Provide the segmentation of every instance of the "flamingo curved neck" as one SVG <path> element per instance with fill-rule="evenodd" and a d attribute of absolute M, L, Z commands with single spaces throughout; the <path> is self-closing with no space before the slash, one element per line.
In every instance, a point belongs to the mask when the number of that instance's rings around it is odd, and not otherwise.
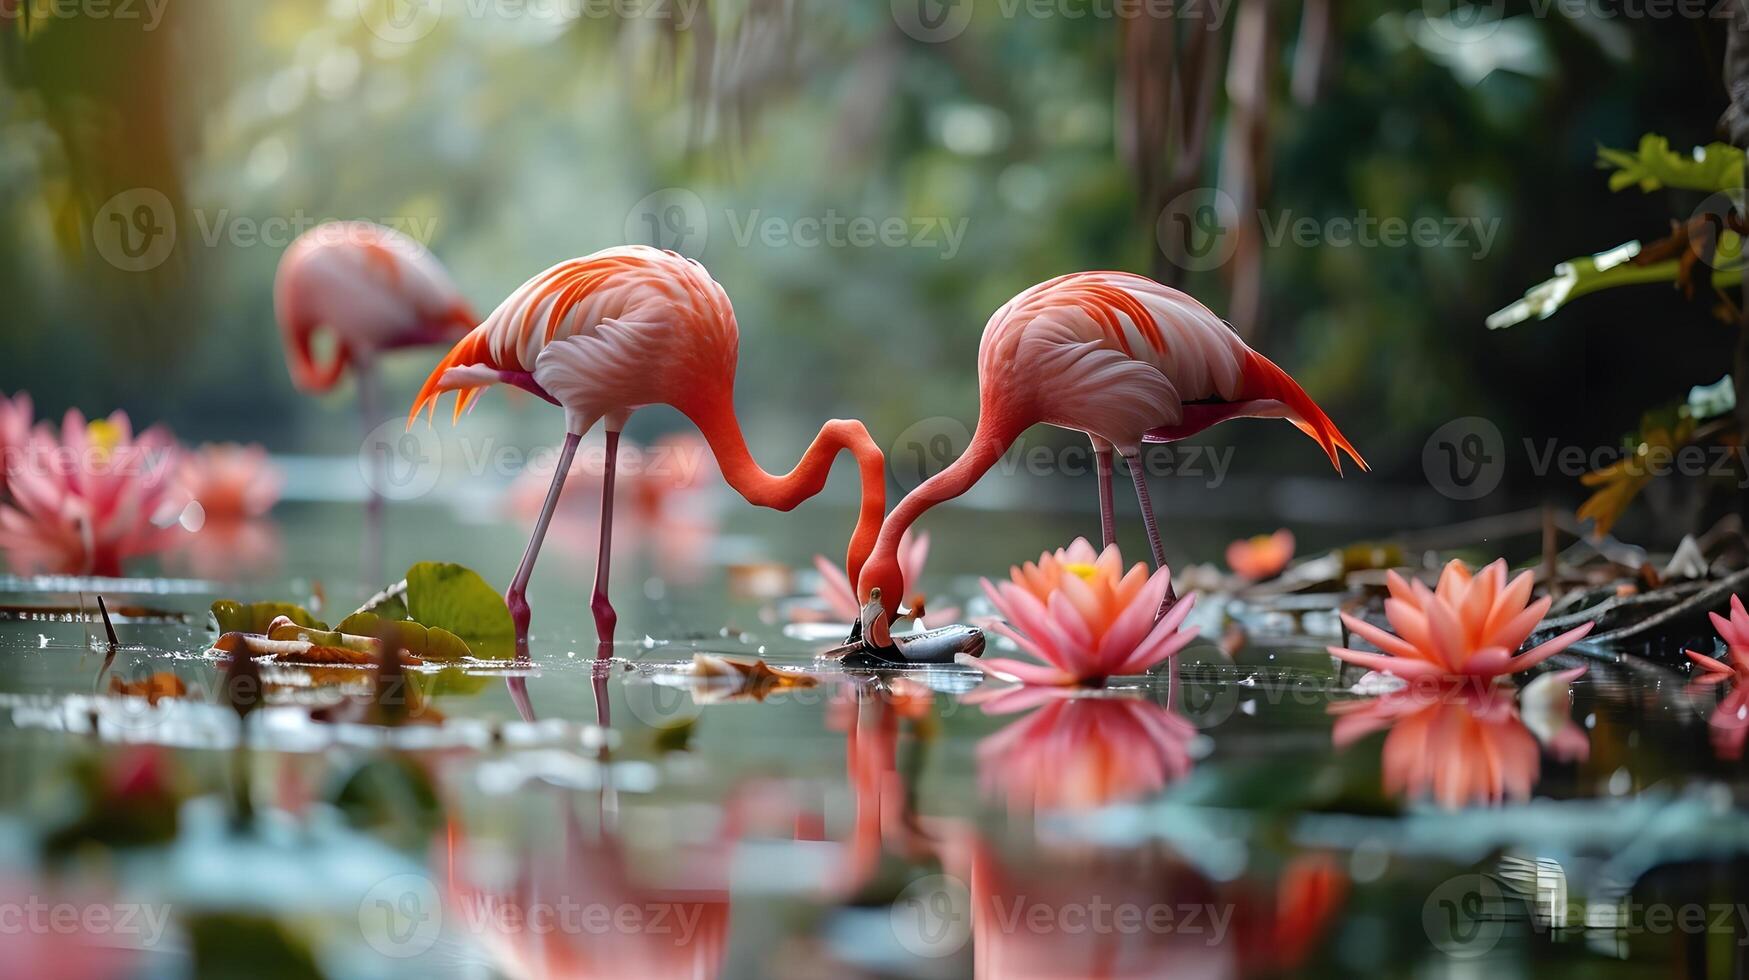
<path fill-rule="evenodd" d="M 888 567 L 896 567 L 898 546 L 904 533 L 930 508 L 964 494 L 992 468 L 1020 434 L 1011 427 L 993 423 L 987 414 L 974 432 L 966 451 L 952 463 L 922 483 L 906 495 L 883 525 L 873 555 Z"/>
<path fill-rule="evenodd" d="M 874 546 L 885 512 L 885 463 L 883 454 L 860 421 L 834 419 L 824 424 L 795 467 L 785 475 L 770 474 L 753 459 L 733 408 L 731 396 L 699 409 L 682 411 L 700 428 L 728 484 L 751 504 L 787 512 L 823 490 L 838 452 L 848 450 L 857 461 L 862 488 L 858 519 L 847 550 L 846 569 L 853 583 Z"/>

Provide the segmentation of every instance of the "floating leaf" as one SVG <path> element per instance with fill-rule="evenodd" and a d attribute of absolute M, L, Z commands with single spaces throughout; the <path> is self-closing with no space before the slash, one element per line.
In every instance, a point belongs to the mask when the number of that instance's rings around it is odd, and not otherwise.
<path fill-rule="evenodd" d="M 1722 143 L 1714 143 L 1695 148 L 1686 157 L 1670 149 L 1668 138 L 1648 132 L 1642 136 L 1637 152 L 1603 148 L 1598 151 L 1599 168 L 1614 170 L 1608 178 L 1611 191 L 1619 191 L 1634 186 L 1645 192 L 1669 188 L 1716 192 L 1743 187 L 1744 150 Z"/>
<path fill-rule="evenodd" d="M 275 618 L 283 617 L 300 626 L 327 631 L 327 624 L 314 616 L 301 606 L 282 602 L 266 602 L 242 603 L 235 600 L 222 599 L 212 603 L 211 612 L 217 633 L 222 634 L 235 632 L 265 635 Z"/>
<path fill-rule="evenodd" d="M 453 632 L 439 627 L 428 627 L 412 620 L 385 618 L 370 612 L 358 612 L 347 617 L 337 628 L 339 633 L 354 639 L 364 638 L 374 651 L 376 638 L 388 635 L 406 651 L 426 660 L 450 662 L 460 661 L 472 656 L 469 645 Z"/>
<path fill-rule="evenodd" d="M 429 627 L 439 627 L 459 637 L 474 657 L 485 659 L 508 659 L 515 655 L 515 628 L 503 597 L 477 573 L 456 563 L 423 562 L 410 567 L 406 579 L 406 607 L 409 619 Z"/>

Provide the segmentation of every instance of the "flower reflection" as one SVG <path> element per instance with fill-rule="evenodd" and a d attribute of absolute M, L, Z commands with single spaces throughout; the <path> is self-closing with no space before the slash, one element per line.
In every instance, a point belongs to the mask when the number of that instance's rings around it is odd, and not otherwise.
<path fill-rule="evenodd" d="M 704 573 L 709 547 L 719 527 L 720 500 L 713 487 L 716 466 L 707 444 L 695 433 L 680 433 L 660 438 L 647 447 L 622 438 L 616 468 L 615 548 L 629 545 L 649 549 L 663 578 L 676 583 L 695 582 Z M 553 519 L 564 531 L 548 535 L 549 545 L 568 558 L 592 563 L 598 532 L 605 461 L 603 446 L 596 444 L 582 450 L 575 456 Z M 506 499 L 509 513 L 531 524 L 539 514 L 553 477 L 550 470 L 532 466 L 516 478 Z"/>
<path fill-rule="evenodd" d="M 1416 683 L 1376 698 L 1331 704 L 1328 711 L 1337 717 L 1332 736 L 1337 748 L 1346 748 L 1373 732 L 1387 730 L 1382 759 L 1385 794 L 1416 800 L 1429 798 L 1446 809 L 1528 799 L 1540 773 L 1541 750 L 1537 739 L 1521 717 L 1512 686 L 1450 681 Z M 1563 762 L 1586 758 L 1590 743 L 1574 725 L 1550 741 L 1550 751 Z"/>
<path fill-rule="evenodd" d="M 1084 538 L 1078 538 L 1068 548 L 1042 554 L 1038 560 L 1011 569 L 1010 581 L 995 584 L 983 579 L 983 589 L 1005 621 L 993 624 L 993 629 L 1045 663 L 986 657 L 973 662 L 980 669 L 1032 685 L 1099 685 L 1112 676 L 1143 673 L 1174 655 L 1195 637 L 1195 630 L 1181 628 L 1196 599 L 1186 595 L 1163 617 L 1155 618 L 1170 583 L 1170 572 L 1164 566 L 1150 575 L 1141 562 L 1124 571 L 1122 557 L 1115 543 L 1097 554 Z"/>
<path fill-rule="evenodd" d="M 1749 612 L 1740 596 L 1732 596 L 1730 618 L 1714 613 L 1709 614 L 1727 651 L 1728 661 L 1722 661 L 1691 650 L 1685 652 L 1700 672 L 1691 686 L 1691 693 L 1698 695 L 1704 688 L 1725 684 L 1731 685 L 1709 717 L 1710 735 L 1715 754 L 1726 761 L 1742 758 L 1745 741 L 1749 736 L 1749 682 L 1749 635 Z"/>
<path fill-rule="evenodd" d="M 982 740 L 977 750 L 981 782 L 987 793 L 1004 797 L 1011 809 L 1084 809 L 1145 797 L 1188 775 L 1193 765 L 1188 746 L 1197 734 L 1192 722 L 1151 701 L 1128 696 L 1076 696 L 1070 689 L 1043 687 L 985 688 L 966 699 L 970 703 L 982 703 L 986 714 L 1005 714 L 1031 710 L 1030 714 Z"/>

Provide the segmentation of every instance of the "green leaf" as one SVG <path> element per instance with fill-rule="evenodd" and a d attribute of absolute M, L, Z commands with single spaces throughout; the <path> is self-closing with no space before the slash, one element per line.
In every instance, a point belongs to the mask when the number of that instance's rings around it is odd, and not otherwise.
<path fill-rule="evenodd" d="M 1635 185 L 1644 193 L 1669 188 L 1712 192 L 1737 189 L 1743 187 L 1744 151 L 1720 142 L 1696 148 L 1686 157 L 1671 150 L 1667 138 L 1649 133 L 1642 136 L 1637 152 L 1599 147 L 1598 164 L 1600 168 L 1613 170 L 1609 177 L 1610 190 L 1619 191 Z"/>
<path fill-rule="evenodd" d="M 234 632 L 265 634 L 271 621 L 282 614 L 298 625 L 326 631 L 329 626 L 299 605 L 281 602 L 256 602 L 247 604 L 228 599 L 220 599 L 213 603 L 211 609 L 212 619 L 219 634 Z"/>
<path fill-rule="evenodd" d="M 410 567 L 406 579 L 406 609 L 411 619 L 428 627 L 437 627 L 452 633 L 462 641 L 475 657 L 485 659 L 507 659 L 514 656 L 515 629 L 507 607 L 501 595 L 479 575 L 466 567 L 454 563 L 424 562 Z"/>
<path fill-rule="evenodd" d="M 473 655 L 467 643 L 450 631 L 437 627 L 428 627 L 411 620 L 387 619 L 374 613 L 358 612 L 347 617 L 332 635 L 343 642 L 328 643 L 312 634 L 311 639 L 319 644 L 349 646 L 355 645 L 344 641 L 362 638 L 377 639 L 386 631 L 407 651 L 425 660 L 451 662 L 463 660 Z"/>

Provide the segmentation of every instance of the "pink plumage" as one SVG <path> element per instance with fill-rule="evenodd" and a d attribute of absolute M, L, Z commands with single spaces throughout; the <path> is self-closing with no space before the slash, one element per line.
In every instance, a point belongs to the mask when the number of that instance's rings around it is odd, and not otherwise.
<path fill-rule="evenodd" d="M 398 231 L 359 221 L 323 223 L 298 237 L 282 256 L 274 284 L 275 307 L 294 383 L 302 390 L 318 392 L 333 388 L 350 362 L 370 362 L 379 351 L 454 340 L 476 323 L 472 309 L 440 263 L 423 245 Z M 333 333 L 335 353 L 326 364 L 317 364 L 312 339 L 321 329 Z"/>

